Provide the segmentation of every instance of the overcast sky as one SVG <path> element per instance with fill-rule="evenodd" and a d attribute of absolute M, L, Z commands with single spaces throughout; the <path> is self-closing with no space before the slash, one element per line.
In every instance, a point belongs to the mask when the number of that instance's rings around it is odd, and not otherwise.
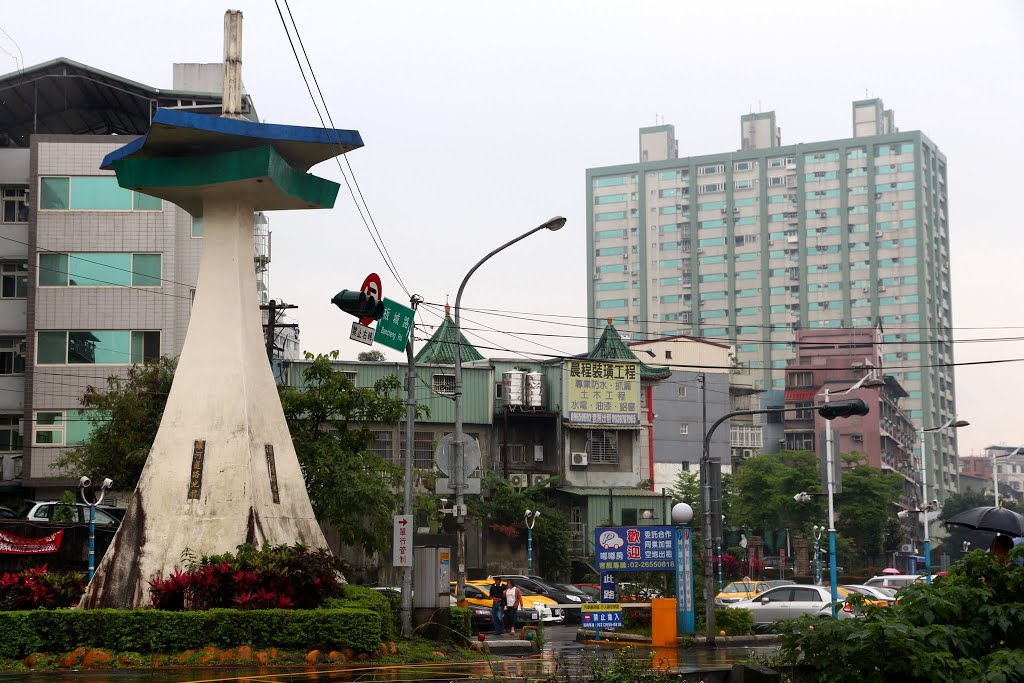
<path fill-rule="evenodd" d="M 785 144 L 850 137 L 852 100 L 881 96 L 902 130 L 923 130 L 948 157 L 954 336 L 966 340 L 1023 337 L 1024 173 L 1021 72 L 1024 61 L 1024 2 L 755 2 L 419 2 L 290 0 L 292 12 L 336 127 L 360 130 L 366 147 L 347 155 L 376 226 L 404 284 L 431 304 L 453 301 L 461 279 L 479 258 L 505 241 L 559 213 L 569 220 L 559 233 L 540 232 L 490 261 L 473 276 L 463 298 L 463 324 L 485 355 L 577 353 L 586 350 L 585 168 L 637 161 L 638 129 L 661 121 L 675 125 L 682 156 L 738 149 L 741 113 L 775 110 Z M 224 10 L 244 10 L 243 79 L 264 122 L 319 125 L 273 0 L 215 3 L 208 0 L 79 2 L 48 0 L 23 4 L 0 20 L 0 72 L 63 56 L 158 88 L 170 88 L 173 62 L 220 62 Z M 349 359 L 366 347 L 347 340 L 352 319 L 328 303 L 338 289 L 357 289 L 370 270 L 381 274 L 385 296 L 407 303 L 408 296 L 389 273 L 344 186 L 335 210 L 273 213 L 272 297 L 295 304 L 303 348 L 317 353 L 339 348 Z M 962 456 L 994 443 L 1024 443 L 1019 411 L 1024 362 L 959 367 L 956 372 L 959 415 L 973 424 L 959 434 Z M 957 343 L 956 362 L 1024 358 L 1024 343 L 1013 340 Z M 437 306 L 426 306 L 418 320 L 427 326 L 439 322 Z M 314 171 L 341 182 L 339 166 L 325 162 Z M 380 347 L 395 361 L 405 356 Z M 493 308 L 500 316 L 470 311 Z"/>

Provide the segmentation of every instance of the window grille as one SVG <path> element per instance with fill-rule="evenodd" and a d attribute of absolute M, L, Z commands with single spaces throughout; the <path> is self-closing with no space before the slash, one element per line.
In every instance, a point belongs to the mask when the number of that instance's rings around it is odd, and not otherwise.
<path fill-rule="evenodd" d="M 614 430 L 594 430 L 589 433 L 587 449 L 590 464 L 619 465 L 618 442 L 618 432 Z"/>

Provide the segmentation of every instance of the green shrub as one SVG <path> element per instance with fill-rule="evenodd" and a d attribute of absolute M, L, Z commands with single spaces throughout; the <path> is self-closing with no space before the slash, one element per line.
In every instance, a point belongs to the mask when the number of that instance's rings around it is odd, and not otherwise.
<path fill-rule="evenodd" d="M 745 609 L 715 608 L 715 625 L 719 630 L 723 630 L 730 636 L 748 635 L 752 633 L 754 621 L 752 611 Z"/>
<path fill-rule="evenodd" d="M 385 641 L 391 641 L 396 639 L 398 631 L 397 619 L 400 618 L 400 605 L 394 606 L 389 596 L 366 587 L 350 584 L 345 584 L 344 597 L 327 599 L 324 604 L 324 608 L 335 609 L 364 609 L 373 611 L 381 615 L 381 639 Z"/>
<path fill-rule="evenodd" d="M 244 645 L 263 648 L 338 650 L 347 647 L 364 652 L 373 652 L 381 641 L 382 614 L 368 609 L 264 610 L 219 609 L 204 611 L 175 612 L 147 609 L 133 610 L 102 610 L 37 610 L 0 613 L 0 658 L 18 659 L 35 652 L 67 652 L 81 646 L 121 652 L 128 651 L 143 653 L 178 651 L 205 647 L 232 648 Z"/>
<path fill-rule="evenodd" d="M 49 572 L 44 566 L 13 573 L 5 573 L 0 576 L 0 611 L 73 607 L 78 603 L 85 590 L 86 584 L 86 574 L 78 572 Z"/>
<path fill-rule="evenodd" d="M 779 654 L 771 666 L 801 665 L 807 673 L 801 680 L 835 683 L 934 682 L 963 683 L 970 681 L 1020 681 L 1024 664 L 1024 566 L 989 553 L 974 550 L 953 566 L 948 575 L 930 585 L 919 583 L 902 588 L 898 606 L 865 610 L 863 619 L 836 620 L 805 617 L 784 626 Z M 1024 558 L 1024 548 L 1019 547 L 1012 552 Z"/>
<path fill-rule="evenodd" d="M 471 619 L 471 613 L 470 609 L 453 606 L 449 608 L 449 627 L 452 641 L 458 644 L 464 645 L 470 643 L 472 638 Z"/>
<path fill-rule="evenodd" d="M 312 609 L 320 606 L 326 598 L 343 596 L 344 584 L 340 581 L 342 562 L 324 548 L 314 551 L 300 544 L 293 546 L 264 544 L 260 549 L 246 543 L 237 547 L 237 552 L 204 557 L 197 563 L 187 548 L 181 558 L 188 561 L 185 569 L 176 568 L 167 578 L 158 575 L 149 581 L 152 606 L 164 610 L 201 610 L 217 608 L 262 609 L 284 608 Z"/>

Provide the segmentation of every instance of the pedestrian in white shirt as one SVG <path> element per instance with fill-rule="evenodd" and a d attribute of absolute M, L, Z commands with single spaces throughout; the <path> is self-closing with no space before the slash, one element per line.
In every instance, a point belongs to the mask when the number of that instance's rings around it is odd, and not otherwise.
<path fill-rule="evenodd" d="M 507 586 L 505 592 L 506 616 L 505 622 L 510 631 L 513 635 L 515 631 L 517 613 L 523 602 L 521 590 L 516 586 L 513 580 L 508 580 Z"/>

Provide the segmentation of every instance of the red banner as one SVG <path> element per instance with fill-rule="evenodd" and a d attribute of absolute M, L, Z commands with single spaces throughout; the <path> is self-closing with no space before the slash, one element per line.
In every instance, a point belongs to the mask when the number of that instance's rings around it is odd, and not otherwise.
<path fill-rule="evenodd" d="M 50 535 L 39 538 L 26 538 L 0 531 L 0 554 L 40 554 L 56 552 L 60 547 L 64 530 L 62 529 Z"/>

